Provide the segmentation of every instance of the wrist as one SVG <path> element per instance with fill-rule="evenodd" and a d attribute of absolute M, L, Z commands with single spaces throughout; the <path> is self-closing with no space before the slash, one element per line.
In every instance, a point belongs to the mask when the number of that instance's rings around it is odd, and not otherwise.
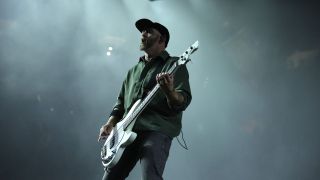
<path fill-rule="evenodd" d="M 174 91 L 169 92 L 166 96 L 167 100 L 170 105 L 178 105 L 182 103 L 183 101 L 183 96 L 179 93 L 174 90 Z"/>
<path fill-rule="evenodd" d="M 108 120 L 105 125 L 111 125 L 113 126 L 118 122 L 118 118 L 114 117 L 116 116 L 111 116 Z"/>
<path fill-rule="evenodd" d="M 177 93 L 176 92 L 174 89 L 172 90 L 170 90 L 165 93 L 167 98 L 170 99 L 174 99 L 175 98 Z"/>

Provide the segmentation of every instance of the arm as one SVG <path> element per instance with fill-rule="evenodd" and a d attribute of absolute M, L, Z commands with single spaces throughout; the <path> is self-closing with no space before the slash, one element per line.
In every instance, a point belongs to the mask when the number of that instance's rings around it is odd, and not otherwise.
<path fill-rule="evenodd" d="M 165 93 L 168 104 L 170 107 L 177 106 L 181 106 L 184 101 L 184 97 L 181 93 L 177 92 L 174 88 L 173 81 L 174 83 L 173 75 L 169 75 L 169 73 L 159 73 L 156 77 L 157 82 L 161 85 L 160 86 L 161 90 Z"/>
<path fill-rule="evenodd" d="M 100 141 L 102 139 L 106 139 L 109 135 L 111 132 L 113 128 L 116 124 L 118 121 L 119 123 L 120 118 L 119 118 L 116 116 L 110 116 L 106 124 L 103 125 L 100 129 L 99 138 L 98 136 L 98 141 Z"/>
<path fill-rule="evenodd" d="M 169 75 L 169 73 L 159 73 L 156 77 L 157 82 L 160 84 L 160 88 L 164 93 L 166 97 L 169 108 L 176 111 L 184 111 L 190 103 L 192 98 L 191 93 L 189 81 L 189 76 L 188 71 L 185 65 L 183 65 L 178 69 L 173 78 L 173 75 Z"/>
<path fill-rule="evenodd" d="M 124 113 L 124 103 L 123 105 L 124 99 L 124 89 L 125 81 L 124 81 L 116 103 L 113 108 L 111 113 L 106 123 L 100 129 L 98 140 L 99 141 L 102 139 L 106 139 L 109 135 L 111 132 L 113 128 L 121 119 Z"/>

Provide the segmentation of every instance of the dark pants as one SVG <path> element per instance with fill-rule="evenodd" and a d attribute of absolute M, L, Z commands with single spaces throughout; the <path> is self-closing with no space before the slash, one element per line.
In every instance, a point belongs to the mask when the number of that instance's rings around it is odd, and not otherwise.
<path fill-rule="evenodd" d="M 137 161 L 140 160 L 141 167 L 142 171 L 142 180 L 163 180 L 162 176 L 167 159 L 169 154 L 169 150 L 171 145 L 172 138 L 158 132 L 148 131 L 146 132 L 137 132 L 138 135 L 135 141 L 126 148 L 119 161 L 114 167 L 106 169 L 102 180 L 124 180 L 128 176 L 130 172 L 134 167 Z"/>

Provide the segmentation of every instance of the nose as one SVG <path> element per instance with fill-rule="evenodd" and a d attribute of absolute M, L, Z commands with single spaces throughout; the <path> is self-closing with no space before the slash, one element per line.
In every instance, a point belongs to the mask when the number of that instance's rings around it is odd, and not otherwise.
<path fill-rule="evenodd" d="M 146 37 L 147 36 L 147 32 L 148 31 L 145 30 L 141 31 L 141 33 L 142 37 Z"/>

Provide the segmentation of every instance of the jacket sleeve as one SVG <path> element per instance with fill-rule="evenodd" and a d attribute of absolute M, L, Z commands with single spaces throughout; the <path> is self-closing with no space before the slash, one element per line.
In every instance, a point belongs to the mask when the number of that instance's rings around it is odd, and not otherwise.
<path fill-rule="evenodd" d="M 117 98 L 117 100 L 110 114 L 110 116 L 116 116 L 120 118 L 122 118 L 124 114 L 124 100 L 125 90 L 125 86 L 126 80 L 125 80 L 122 85 L 121 89 Z"/>
<path fill-rule="evenodd" d="M 190 86 L 189 81 L 189 75 L 186 65 L 181 65 L 177 70 L 174 76 L 174 80 L 175 88 L 176 92 L 180 93 L 184 98 L 184 102 L 181 105 L 177 106 L 172 106 L 171 109 L 172 109 L 179 112 L 179 111 L 183 111 L 187 108 L 190 103 L 192 98 Z"/>

